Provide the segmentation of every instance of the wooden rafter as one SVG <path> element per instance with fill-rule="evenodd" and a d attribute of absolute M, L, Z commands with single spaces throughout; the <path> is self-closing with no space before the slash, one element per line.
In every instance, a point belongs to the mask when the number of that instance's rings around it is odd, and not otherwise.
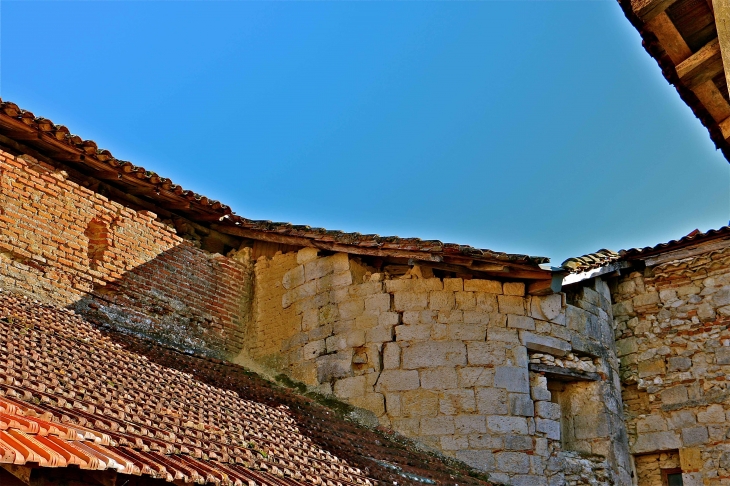
<path fill-rule="evenodd" d="M 682 62 L 691 56 L 692 52 L 683 38 L 669 17 L 666 12 L 662 12 L 646 23 L 646 28 L 652 32 L 657 38 L 674 64 L 676 65 Z"/>
<path fill-rule="evenodd" d="M 712 0 L 712 6 L 714 13 L 716 26 L 724 65 L 728 67 L 724 70 L 726 79 L 730 88 L 730 2 L 727 0 Z"/>
<path fill-rule="evenodd" d="M 711 115 L 715 121 L 720 122 L 727 120 L 730 115 L 730 105 L 713 81 L 708 81 L 693 87 L 692 90 L 697 97 Z M 725 135 L 726 140 L 729 137 Z"/>
<path fill-rule="evenodd" d="M 424 251 L 415 251 L 402 249 L 373 247 L 350 245 L 299 236 L 243 228 L 221 224 L 213 224 L 210 228 L 218 232 L 252 240 L 263 241 L 297 247 L 312 247 L 322 250 L 374 257 L 404 259 L 411 265 L 423 265 L 442 270 L 474 275 L 483 278 L 496 278 L 522 280 L 538 280 L 552 283 L 552 272 L 535 267 L 505 262 L 493 262 L 469 259 L 463 257 L 445 256 Z M 541 287 L 540 292 L 545 292 L 545 288 Z"/>
<path fill-rule="evenodd" d="M 721 55 L 719 40 L 715 38 L 690 57 L 676 66 L 677 73 L 681 81 L 690 89 L 700 84 L 710 81 L 718 74 L 723 73 L 723 63 Z"/>
<path fill-rule="evenodd" d="M 678 0 L 631 0 L 631 5 L 634 12 L 642 21 L 647 22 L 665 11 L 669 7 Z"/>
<path fill-rule="evenodd" d="M 10 464 L 0 464 L 0 467 L 16 478 L 21 482 L 29 486 L 35 486 L 37 483 L 34 476 L 32 477 L 33 468 L 29 466 Z"/>

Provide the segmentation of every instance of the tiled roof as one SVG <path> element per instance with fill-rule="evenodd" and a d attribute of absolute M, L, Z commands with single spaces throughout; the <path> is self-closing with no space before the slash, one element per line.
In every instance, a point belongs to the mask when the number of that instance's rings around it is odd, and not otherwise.
<path fill-rule="evenodd" d="M 135 187 L 139 191 L 146 191 L 159 201 L 163 207 L 174 207 L 195 219 L 216 220 L 232 211 L 229 207 L 219 202 L 185 189 L 170 180 L 127 161 L 116 159 L 109 150 L 99 148 L 95 142 L 72 134 L 68 128 L 41 117 L 37 117 L 29 111 L 22 110 L 14 103 L 0 100 L 0 133 L 39 150 L 50 157 L 72 164 L 106 180 L 115 180 L 116 185 Z"/>
<path fill-rule="evenodd" d="M 620 259 L 620 255 L 612 250 L 606 249 L 602 249 L 596 252 L 577 257 L 573 257 L 566 260 L 562 263 L 561 267 L 567 270 L 571 273 L 578 273 L 587 271 L 604 266 Z"/>
<path fill-rule="evenodd" d="M 138 197 L 145 198 L 160 207 L 202 224 L 218 223 L 222 227 L 227 226 L 254 232 L 248 236 L 254 239 L 268 235 L 284 235 L 302 237 L 314 242 L 342 244 L 341 251 L 356 248 L 381 249 L 385 253 L 401 250 L 435 255 L 434 261 L 442 261 L 439 254 L 444 254 L 472 259 L 519 263 L 535 267 L 540 264 L 549 262 L 548 258 L 498 252 L 434 240 L 426 240 L 393 236 L 365 235 L 280 222 L 250 220 L 234 214 L 229 206 L 182 188 L 166 178 L 126 161 L 116 159 L 108 150 L 98 148 L 96 143 L 73 134 L 65 127 L 21 109 L 14 103 L 0 100 L 0 135 L 29 147 L 48 157 L 70 165 L 81 172 Z"/>
<path fill-rule="evenodd" d="M 0 401 L 0 430 L 1 462 L 16 464 L 38 462 L 42 466 L 56 467 L 71 464 L 96 470 L 112 469 L 129 474 L 145 473 L 170 480 L 184 479 L 219 484 L 247 484 L 248 480 L 287 484 L 280 476 L 314 484 L 373 484 L 360 470 L 316 446 L 300 432 L 285 407 L 272 407 L 239 398 L 235 393 L 208 386 L 179 371 L 163 368 L 138 355 L 126 352 L 74 316 L 27 305 L 28 301 L 2 296 L 0 329 L 3 339 L 0 356 Z"/>
<path fill-rule="evenodd" d="M 705 241 L 723 238 L 730 238 L 730 226 L 725 226 L 718 229 L 711 229 L 706 232 L 702 232 L 695 230 L 683 237 L 677 240 L 672 240 L 668 242 L 659 244 L 652 247 L 634 248 L 619 251 L 621 258 L 626 259 L 633 259 L 640 258 L 678 249 L 684 247 L 700 243 Z"/>
<path fill-rule="evenodd" d="M 70 311 L 50 307 L 4 292 L 0 294 L 0 463 L 21 465 L 34 462 L 45 468 L 75 465 L 83 469 L 114 470 L 122 474 L 140 474 L 172 481 L 194 481 L 200 484 L 266 486 L 306 484 L 339 485 L 374 485 L 376 479 L 407 485 L 409 477 L 441 480 L 458 477 L 458 484 L 486 484 L 430 456 L 414 452 L 382 435 L 340 419 L 323 407 L 304 398 L 282 391 L 232 364 L 180 354 L 130 336 L 104 333 Z"/>
<path fill-rule="evenodd" d="M 628 249 L 617 252 L 606 249 L 578 257 L 569 258 L 562 263 L 561 267 L 571 273 L 580 273 L 599 268 L 618 261 L 626 260 L 639 259 L 697 244 L 706 241 L 725 238 L 730 240 L 730 226 L 726 226 L 716 230 L 712 229 L 706 232 L 694 231 L 679 239 L 649 247 Z"/>
<path fill-rule="evenodd" d="M 444 243 L 438 240 L 424 240 L 417 238 L 405 238 L 394 236 L 382 236 L 375 234 L 350 233 L 337 230 L 331 230 L 287 223 L 252 220 L 233 214 L 226 217 L 223 221 L 231 223 L 236 227 L 259 232 L 274 233 L 278 235 L 301 237 L 322 242 L 327 242 L 387 251 L 402 251 L 421 252 L 437 255 L 464 257 L 475 260 L 484 260 L 531 265 L 536 267 L 540 264 L 549 262 L 549 258 L 519 254 L 512 254 L 477 248 L 467 245 L 461 245 L 453 243 Z"/>

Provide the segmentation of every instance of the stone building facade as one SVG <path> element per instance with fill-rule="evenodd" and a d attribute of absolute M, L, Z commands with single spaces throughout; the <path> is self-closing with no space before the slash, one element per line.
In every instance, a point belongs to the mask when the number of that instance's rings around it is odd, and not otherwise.
<path fill-rule="evenodd" d="M 241 218 L 224 205 L 184 189 L 148 170 L 120 160 L 61 126 L 0 100 L 0 290 L 78 313 L 94 325 L 179 352 L 220 362 L 249 363 L 290 385 L 338 399 L 355 408 L 352 419 L 409 437 L 418 447 L 457 459 L 487 474 L 493 482 L 514 485 L 550 485 L 723 486 L 730 482 L 730 226 L 653 247 L 615 253 L 604 250 L 545 269 L 547 259 L 502 253 L 434 241 L 354 234 Z M 730 11 L 727 2 L 699 0 L 619 0 L 619 4 L 666 78 L 708 130 L 717 147 L 730 159 L 730 99 L 727 94 Z M 423 484 L 422 478 L 404 476 L 404 483 Z"/>
<path fill-rule="evenodd" d="M 730 392 L 727 381 L 730 377 L 730 243 L 725 229 L 713 238 L 698 238 L 694 245 L 629 252 L 628 256 L 636 267 L 612 282 L 617 349 L 620 357 L 625 413 L 630 449 L 634 455 L 638 485 L 662 485 L 660 469 L 682 471 L 685 485 L 721 485 L 730 482 Z"/>
<path fill-rule="evenodd" d="M 359 247 L 307 246 L 292 238 L 278 242 L 268 233 L 228 231 L 218 223 L 211 224 L 117 197 L 38 157 L 10 152 L 0 152 L 0 287 L 6 292 L 22 294 L 56 306 L 72 308 L 100 326 L 140 336 L 189 353 L 240 362 L 244 359 L 356 407 L 358 420 L 403 434 L 423 447 L 454 458 L 489 474 L 492 481 L 511 485 L 608 484 L 664 485 L 672 474 L 680 474 L 685 485 L 722 485 L 730 478 L 730 392 L 727 388 L 730 359 L 730 229 L 695 235 L 651 249 L 595 254 L 546 271 L 535 264 L 530 270 L 511 257 L 486 255 L 505 266 L 481 262 L 458 265 L 435 261 L 434 255 L 403 259 L 402 248 L 390 261 L 386 249 L 376 255 Z"/>
<path fill-rule="evenodd" d="M 542 296 L 526 295 L 524 283 L 481 279 L 438 278 L 416 265 L 407 274 L 397 277 L 375 271 L 360 260 L 343 253 L 320 257 L 316 249 L 307 248 L 291 253 L 259 258 L 255 266 L 256 282 L 267 281 L 270 286 L 263 299 L 255 298 L 252 326 L 247 343 L 249 355 L 324 393 L 330 394 L 370 412 L 379 423 L 491 474 L 493 480 L 510 484 L 560 484 L 580 460 L 592 462 L 585 479 L 617 484 L 631 480 L 620 392 L 618 361 L 614 347 L 609 287 L 599 278 L 573 291 Z M 278 277 L 276 283 L 265 279 L 272 274 Z M 574 374 L 560 374 L 561 370 L 575 370 Z"/>

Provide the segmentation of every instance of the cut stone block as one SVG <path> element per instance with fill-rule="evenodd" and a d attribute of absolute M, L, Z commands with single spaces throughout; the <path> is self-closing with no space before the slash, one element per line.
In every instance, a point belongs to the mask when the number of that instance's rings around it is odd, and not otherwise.
<path fill-rule="evenodd" d="M 521 341 L 529 350 L 551 354 L 557 356 L 566 356 L 572 349 L 571 344 L 562 340 L 552 337 L 539 335 L 529 332 L 523 331 L 521 334 Z"/>

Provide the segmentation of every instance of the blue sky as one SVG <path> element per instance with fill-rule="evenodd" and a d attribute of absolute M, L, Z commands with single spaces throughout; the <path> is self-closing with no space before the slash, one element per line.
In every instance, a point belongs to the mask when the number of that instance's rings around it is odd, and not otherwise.
<path fill-rule="evenodd" d="M 663 77 L 615 1 L 117 1 L 5 1 L 1 3 L 0 96 L 97 142 L 116 156 L 155 171 L 187 188 L 227 203 L 242 216 L 353 231 L 437 239 L 510 252 L 549 256 L 556 265 L 567 257 L 606 248 L 617 249 L 655 244 L 700 229 L 724 226 L 730 217 L 730 166 L 715 149 L 707 133 Z"/>

